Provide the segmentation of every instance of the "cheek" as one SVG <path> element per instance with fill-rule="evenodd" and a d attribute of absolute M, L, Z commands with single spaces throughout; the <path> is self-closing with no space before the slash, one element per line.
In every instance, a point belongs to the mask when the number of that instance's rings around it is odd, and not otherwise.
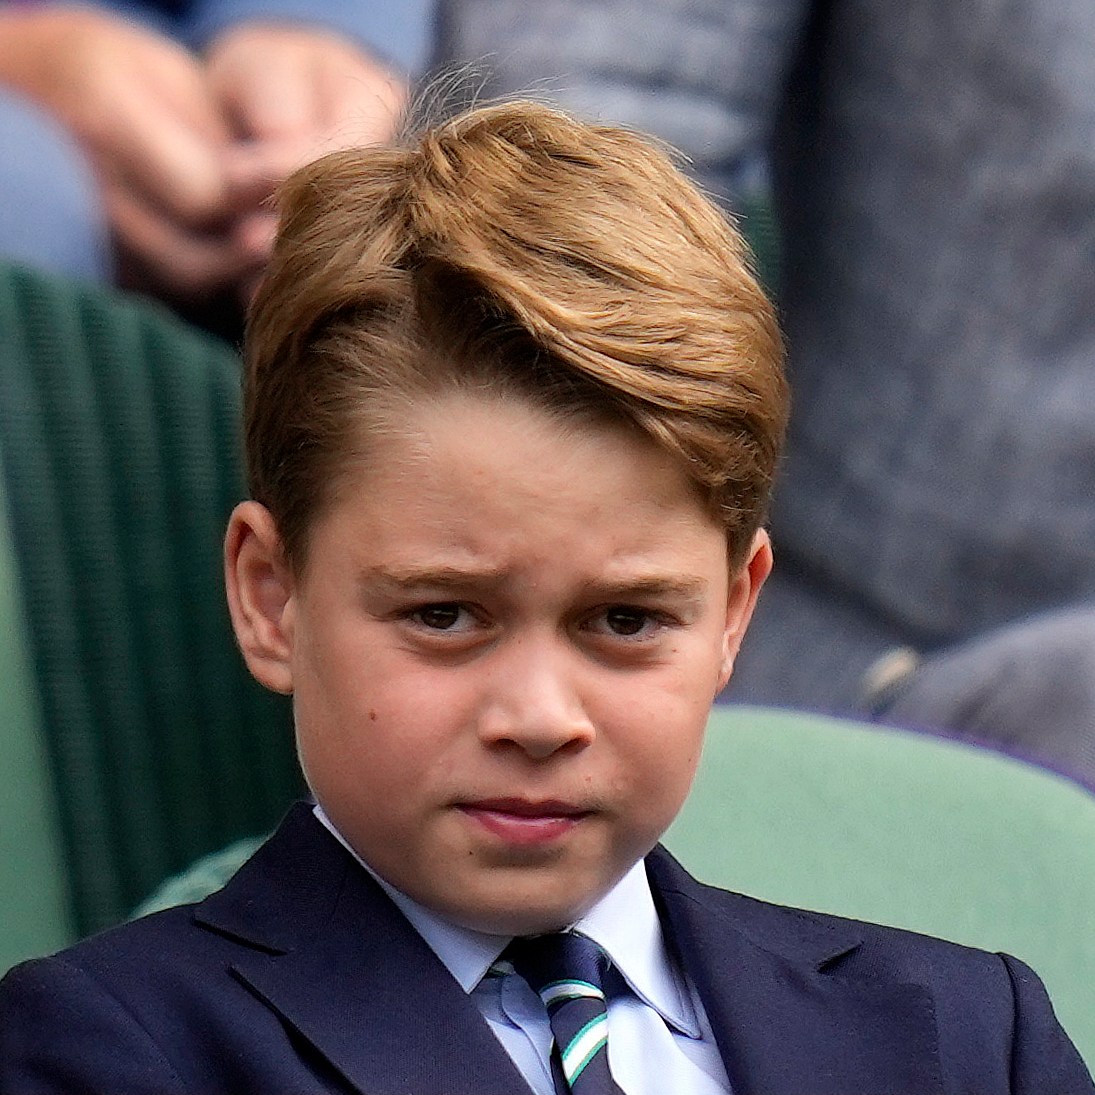
<path fill-rule="evenodd" d="M 372 863 L 384 846 L 402 846 L 405 830 L 413 827 L 414 811 L 427 783 L 423 754 L 429 750 L 401 727 L 382 717 L 382 706 L 373 695 L 357 703 L 340 706 L 327 705 L 321 713 L 298 711 L 297 733 L 298 753 L 307 784 L 336 827 L 358 852 Z"/>
<path fill-rule="evenodd" d="M 629 710 L 630 734 L 635 748 L 654 756 L 653 765 L 662 764 L 675 770 L 683 768 L 694 771 L 702 748 L 703 737 L 717 690 L 721 653 L 715 655 L 707 643 L 690 656 L 682 658 L 664 671 L 646 682 L 641 690 L 632 691 L 625 704 Z"/>
<path fill-rule="evenodd" d="M 384 679 L 372 666 L 343 655 L 337 648 L 314 646 L 305 650 L 295 677 L 294 708 L 298 753 L 309 785 L 319 798 L 334 795 L 344 797 L 356 789 L 362 796 L 379 776 L 378 765 L 384 763 L 385 751 L 380 748 L 384 724 L 381 717 L 383 695 L 369 682 Z"/>
<path fill-rule="evenodd" d="M 671 669 L 660 682 L 668 702 L 695 711 L 709 708 L 719 690 L 720 680 L 727 662 L 727 633 L 720 615 L 713 613 L 695 634 L 691 635 L 676 648 Z"/>
<path fill-rule="evenodd" d="M 664 703 L 649 711 L 646 717 L 630 726 L 618 758 L 622 782 L 629 783 L 631 799 L 639 810 L 648 810 L 658 823 L 668 824 L 679 809 L 688 793 L 700 758 L 708 711 L 708 706 L 679 702 Z"/>
<path fill-rule="evenodd" d="M 463 731 L 471 722 L 469 699 L 459 680 L 449 675 L 409 669 L 390 660 L 361 658 L 330 662 L 308 678 L 295 697 L 299 753 L 310 785 L 319 794 L 323 787 L 347 800 L 356 795 L 407 800 L 435 783 L 434 775 L 443 776 L 452 768 L 468 735 Z"/>

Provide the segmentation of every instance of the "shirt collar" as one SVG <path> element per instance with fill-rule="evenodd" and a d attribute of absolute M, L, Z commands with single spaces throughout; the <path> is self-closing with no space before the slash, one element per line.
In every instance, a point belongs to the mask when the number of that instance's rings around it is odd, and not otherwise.
<path fill-rule="evenodd" d="M 692 996 L 668 953 L 644 865 L 640 859 L 620 881 L 571 927 L 600 945 L 633 992 L 673 1027 L 692 1038 L 701 1038 L 701 1028 Z M 337 830 L 319 804 L 314 805 L 315 816 L 379 884 L 440 959 L 467 994 L 473 991 L 513 937 L 495 935 L 461 927 L 421 905 L 389 884 L 362 859 Z"/>
<path fill-rule="evenodd" d="M 610 891 L 572 926 L 575 930 L 589 937 L 601 947 L 634 993 L 673 1027 L 693 1038 L 701 1037 L 700 1026 L 691 996 L 675 963 L 670 959 L 653 899 L 644 862 L 640 859 Z"/>

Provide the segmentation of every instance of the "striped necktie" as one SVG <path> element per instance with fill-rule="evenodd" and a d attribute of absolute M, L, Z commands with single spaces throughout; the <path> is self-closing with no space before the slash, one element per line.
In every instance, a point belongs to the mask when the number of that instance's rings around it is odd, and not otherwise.
<path fill-rule="evenodd" d="M 606 1002 L 600 978 L 606 962 L 605 954 L 592 940 L 579 934 L 569 932 L 514 939 L 504 955 L 545 1003 L 554 1037 L 553 1072 L 560 1070 L 567 1086 L 565 1091 L 574 1095 L 624 1095 L 611 1077 L 608 1064 L 607 1039 L 608 1028 Z"/>

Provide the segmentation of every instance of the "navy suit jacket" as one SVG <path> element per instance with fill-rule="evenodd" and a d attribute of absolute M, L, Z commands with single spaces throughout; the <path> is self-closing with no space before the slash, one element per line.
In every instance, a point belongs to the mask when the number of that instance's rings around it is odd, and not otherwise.
<path fill-rule="evenodd" d="M 50 958 L 18 966 L 0 984 L 0 1091 L 5 1095 L 170 1095 L 283 1095 L 328 1092 L 398 1095 L 520 1095 L 529 1089 L 473 1003 L 377 884 L 301 804 L 227 886 L 197 906 L 184 906 L 111 930 Z M 995 1095 L 1091 1095 L 1095 1088 L 1053 1015 L 1040 981 L 1018 961 L 903 932 L 780 907 L 699 884 L 660 848 L 647 859 L 648 871 L 668 939 L 698 987 L 736 1095 Z"/>

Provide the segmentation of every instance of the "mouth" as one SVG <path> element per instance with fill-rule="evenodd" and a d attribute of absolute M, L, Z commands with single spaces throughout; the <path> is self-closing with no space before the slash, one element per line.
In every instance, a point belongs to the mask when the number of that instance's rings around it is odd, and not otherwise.
<path fill-rule="evenodd" d="M 505 843 L 513 845 L 538 845 L 554 843 L 578 827 L 593 811 L 571 803 L 558 800 L 529 800 L 517 798 L 499 798 L 460 803 L 458 809 L 478 827 Z"/>

